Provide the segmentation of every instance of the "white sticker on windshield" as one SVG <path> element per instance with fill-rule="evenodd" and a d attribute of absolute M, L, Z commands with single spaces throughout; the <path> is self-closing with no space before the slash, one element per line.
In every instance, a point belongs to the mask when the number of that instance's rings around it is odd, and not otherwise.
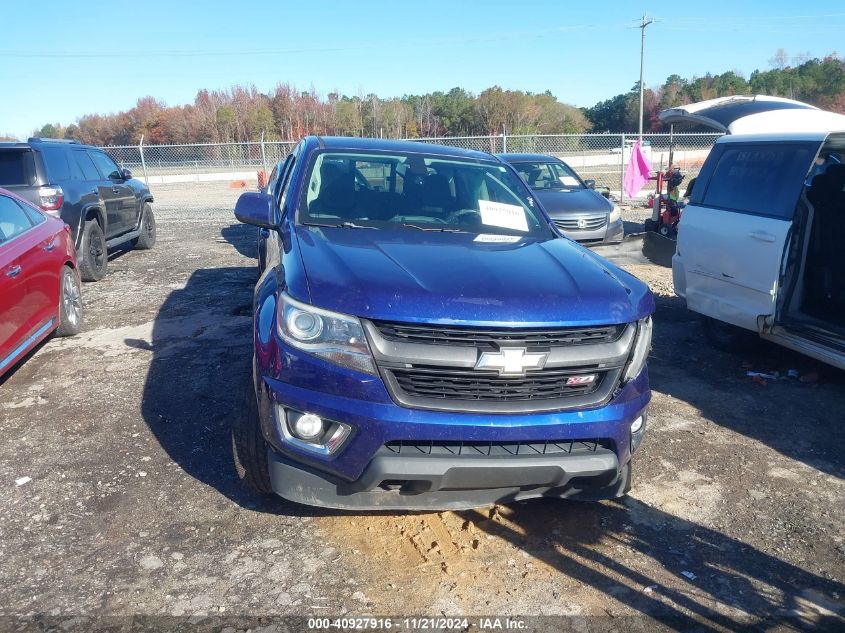
<path fill-rule="evenodd" d="M 520 206 L 483 200 L 479 200 L 479 207 L 482 223 L 489 226 L 495 226 L 524 232 L 528 232 L 528 226 L 525 214 L 525 210 Z"/>
<path fill-rule="evenodd" d="M 575 177 L 569 176 L 559 176 L 559 179 L 564 186 L 575 187 L 580 185 L 579 181 Z"/>
<path fill-rule="evenodd" d="M 514 243 L 519 241 L 523 238 L 520 236 L 499 235 L 491 234 L 480 234 L 472 241 L 476 242 L 487 243 Z"/>

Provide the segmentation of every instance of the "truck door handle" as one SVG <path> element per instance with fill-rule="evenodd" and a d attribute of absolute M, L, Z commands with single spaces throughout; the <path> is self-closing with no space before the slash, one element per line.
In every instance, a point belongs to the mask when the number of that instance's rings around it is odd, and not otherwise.
<path fill-rule="evenodd" d="M 770 243 L 775 241 L 775 236 L 767 232 L 763 231 L 754 231 L 747 233 L 749 237 L 765 242 L 769 242 Z"/>
<path fill-rule="evenodd" d="M 20 265 L 16 265 L 12 267 L 6 272 L 6 277 L 15 277 L 21 273 L 22 269 Z"/>

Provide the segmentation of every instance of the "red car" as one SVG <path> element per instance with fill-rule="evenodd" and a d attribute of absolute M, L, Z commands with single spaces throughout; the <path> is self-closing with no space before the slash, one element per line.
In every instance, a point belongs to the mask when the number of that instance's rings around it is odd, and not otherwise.
<path fill-rule="evenodd" d="M 54 331 L 59 337 L 79 333 L 82 320 L 82 304 L 75 252 L 69 228 L 62 220 L 50 216 L 8 191 L 0 188 L 0 377 L 30 350 Z"/>

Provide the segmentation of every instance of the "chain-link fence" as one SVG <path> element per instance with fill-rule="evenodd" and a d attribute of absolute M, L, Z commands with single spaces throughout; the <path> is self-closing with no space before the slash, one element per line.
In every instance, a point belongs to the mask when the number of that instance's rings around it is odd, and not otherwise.
<path fill-rule="evenodd" d="M 268 171 L 288 154 L 295 145 L 294 141 L 261 141 L 241 143 L 119 146 L 103 148 L 123 167 L 129 168 L 152 185 L 229 180 L 254 180 L 258 171 Z M 425 138 L 412 140 L 422 143 L 433 143 L 492 153 L 534 153 L 555 156 L 565 161 L 584 179 L 594 180 L 597 187 L 608 190 L 615 196 L 622 196 L 622 182 L 633 144 L 638 138 L 636 134 L 575 134 L 571 135 L 527 135 Z M 667 167 L 670 159 L 670 148 L 673 153 L 673 164 L 690 178 L 696 176 L 719 134 L 644 134 L 642 147 L 654 173 Z"/>

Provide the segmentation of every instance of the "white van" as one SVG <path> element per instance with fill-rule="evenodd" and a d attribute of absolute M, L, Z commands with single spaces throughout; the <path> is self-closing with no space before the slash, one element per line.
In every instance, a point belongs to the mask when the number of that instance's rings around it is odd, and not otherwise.
<path fill-rule="evenodd" d="M 794 101 L 757 97 L 728 97 L 665 111 L 660 117 L 668 122 L 693 121 L 727 132 L 712 149 L 692 189 L 690 201 L 683 212 L 673 263 L 674 292 L 685 300 L 689 309 L 702 315 L 705 335 L 721 348 L 736 349 L 748 341 L 749 332 L 845 370 L 845 116 L 827 112 Z"/>

